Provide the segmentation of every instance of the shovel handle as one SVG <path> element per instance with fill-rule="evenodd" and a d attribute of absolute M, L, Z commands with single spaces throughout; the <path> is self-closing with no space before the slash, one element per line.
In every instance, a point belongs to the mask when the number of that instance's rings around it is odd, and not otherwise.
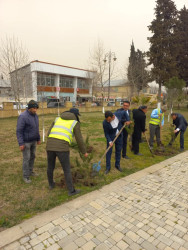
<path fill-rule="evenodd" d="M 114 143 L 121 133 L 126 126 L 126 125 L 125 123 L 118 133 L 112 142 L 114 145 Z M 99 162 L 101 162 L 104 157 L 110 149 L 112 146 L 109 146 L 106 150 L 102 157 L 101 158 Z"/>
<path fill-rule="evenodd" d="M 151 147 L 150 147 L 148 139 L 145 133 L 144 133 L 148 146 L 151 153 L 153 156 L 153 153 Z"/>

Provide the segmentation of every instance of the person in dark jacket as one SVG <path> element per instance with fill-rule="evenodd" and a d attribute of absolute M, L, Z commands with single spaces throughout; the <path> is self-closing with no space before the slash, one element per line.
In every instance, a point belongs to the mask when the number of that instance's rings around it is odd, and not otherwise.
<path fill-rule="evenodd" d="M 132 135 L 132 151 L 133 151 L 135 155 L 141 155 L 143 154 L 139 153 L 139 143 L 141 139 L 141 134 L 144 133 L 145 133 L 146 128 L 145 130 L 146 115 L 145 115 L 147 111 L 147 106 L 140 106 L 139 109 L 134 109 L 133 112 L 134 127 L 134 131 Z"/>
<path fill-rule="evenodd" d="M 111 159 L 112 151 L 113 141 L 118 133 L 121 129 L 123 125 L 124 122 L 129 123 L 129 118 L 125 111 L 116 111 L 114 114 L 110 111 L 106 111 L 105 114 L 105 119 L 103 122 L 103 126 L 104 132 L 107 142 L 107 149 L 110 145 L 111 147 L 111 149 L 107 152 L 106 157 L 106 169 L 105 174 L 107 174 L 110 172 L 111 166 Z M 115 142 L 115 168 L 121 172 L 122 172 L 122 170 L 120 166 L 121 153 L 122 145 L 123 142 L 122 139 L 123 138 L 122 133 L 121 133 Z"/>
<path fill-rule="evenodd" d="M 127 145 L 128 133 L 126 129 L 123 129 L 123 138 L 122 153 L 122 158 L 129 159 L 130 159 L 127 155 Z M 131 112 L 129 108 L 130 108 L 130 102 L 127 100 L 123 102 L 123 107 L 117 110 L 118 111 L 125 111 L 127 114 L 129 118 L 130 121 L 130 118 Z"/>
<path fill-rule="evenodd" d="M 58 157 L 64 172 L 65 179 L 66 185 L 68 189 L 68 195 L 71 196 L 79 193 L 81 190 L 75 190 L 73 183 L 72 176 L 70 168 L 70 156 L 69 147 L 72 141 L 73 133 L 78 144 L 79 149 L 86 158 L 88 155 L 86 151 L 86 148 L 84 144 L 82 135 L 80 130 L 79 111 L 77 108 L 71 108 L 70 110 L 62 113 L 60 117 L 55 120 L 52 124 L 48 132 L 48 136 L 46 148 L 47 154 L 48 166 L 47 170 L 47 174 L 49 185 L 49 189 L 53 189 L 55 187 L 55 183 L 53 179 L 53 174 L 55 167 L 56 157 Z"/>
<path fill-rule="evenodd" d="M 172 113 L 171 116 L 173 120 L 173 124 L 175 125 L 175 129 L 174 132 L 175 136 L 173 137 L 172 138 L 169 144 L 169 146 L 171 146 L 175 139 L 178 135 L 180 132 L 180 151 L 183 151 L 184 149 L 184 134 L 187 128 L 188 124 L 186 120 L 183 115 L 182 115 L 178 113 Z"/>
<path fill-rule="evenodd" d="M 38 174 L 33 172 L 34 162 L 35 158 L 36 144 L 40 144 L 39 124 L 38 117 L 36 113 L 38 108 L 38 105 L 36 101 L 32 100 L 28 103 L 28 107 L 27 110 L 20 114 L 20 116 L 18 117 L 16 133 L 19 146 L 23 154 L 23 179 L 25 183 L 31 183 L 30 176 L 34 176 Z"/>

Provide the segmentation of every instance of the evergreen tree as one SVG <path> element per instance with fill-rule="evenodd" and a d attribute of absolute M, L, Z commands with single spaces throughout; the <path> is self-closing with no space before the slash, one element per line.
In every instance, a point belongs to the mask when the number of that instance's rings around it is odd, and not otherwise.
<path fill-rule="evenodd" d="M 179 78 L 183 79 L 186 83 L 187 87 L 188 85 L 188 10 L 184 5 L 184 8 L 180 10 L 179 15 L 178 23 L 177 28 L 176 30 L 179 42 L 178 43 L 180 47 L 179 49 L 179 53 L 177 59 L 179 74 Z"/>
<path fill-rule="evenodd" d="M 159 91 L 158 95 L 161 96 L 161 86 L 165 84 L 169 79 L 175 76 L 178 76 L 177 65 L 177 61 L 176 61 L 178 53 L 179 48 L 177 36 L 174 31 L 177 24 L 177 10 L 175 5 L 173 1 L 169 0 L 157 0 L 156 2 L 157 4 L 155 10 L 155 19 L 151 23 L 149 29 L 154 35 L 148 39 L 150 43 L 150 48 L 148 53 L 149 61 L 149 65 L 154 65 L 151 71 L 153 79 L 159 84 Z"/>
<path fill-rule="evenodd" d="M 127 75 L 128 79 L 132 86 L 133 90 L 132 92 L 135 91 L 139 93 L 143 88 L 147 86 L 147 84 L 149 81 L 149 73 L 146 68 L 147 68 L 147 65 L 145 59 L 145 53 L 140 50 L 135 51 L 134 43 L 132 42 L 130 55 L 129 60 L 128 70 Z"/>

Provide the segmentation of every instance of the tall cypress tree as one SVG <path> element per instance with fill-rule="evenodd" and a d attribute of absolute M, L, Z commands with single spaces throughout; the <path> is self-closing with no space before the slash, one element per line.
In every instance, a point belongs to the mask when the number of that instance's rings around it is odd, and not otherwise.
<path fill-rule="evenodd" d="M 146 68 L 147 68 L 147 64 L 145 60 L 145 53 L 140 50 L 135 51 L 134 43 L 132 42 L 130 55 L 129 60 L 128 70 L 127 75 L 128 79 L 131 84 L 133 88 L 133 91 L 137 91 L 139 94 L 139 91 L 146 87 L 148 82 L 149 82 L 149 73 Z"/>
<path fill-rule="evenodd" d="M 149 65 L 154 65 L 151 71 L 153 79 L 159 84 L 159 91 L 158 95 L 161 96 L 161 86 L 165 84 L 171 77 L 178 75 L 177 66 L 177 61 L 176 61 L 179 47 L 178 49 L 177 37 L 174 31 L 177 24 L 177 10 L 175 5 L 172 0 L 157 0 L 156 2 L 155 15 L 155 19 L 151 23 L 151 24 L 148 28 L 153 34 L 153 36 L 148 38 L 150 44 L 150 48 L 147 54 L 149 59 Z"/>
<path fill-rule="evenodd" d="M 179 49 L 179 53 L 177 58 L 179 74 L 179 78 L 183 79 L 186 83 L 187 87 L 188 85 L 188 8 L 187 10 L 185 6 L 181 9 L 179 13 L 179 17 L 176 31 L 177 33 L 178 38 L 179 42 L 178 43 L 180 47 Z"/>
<path fill-rule="evenodd" d="M 132 86 L 134 87 L 136 82 L 136 66 L 135 68 L 136 62 L 136 53 L 134 45 L 134 42 L 132 41 L 130 53 L 129 62 L 127 74 L 128 79 Z"/>

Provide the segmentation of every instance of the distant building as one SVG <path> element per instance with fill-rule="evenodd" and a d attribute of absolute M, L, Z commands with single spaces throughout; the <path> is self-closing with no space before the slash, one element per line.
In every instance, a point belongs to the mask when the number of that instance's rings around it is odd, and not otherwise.
<path fill-rule="evenodd" d="M 95 74 L 95 72 L 77 68 L 71 67 L 50 63 L 39 61 L 36 60 L 25 66 L 15 71 L 11 72 L 11 85 L 13 89 L 17 84 L 16 79 L 20 79 L 19 93 L 26 102 L 30 99 L 34 99 L 38 101 L 46 100 L 52 98 L 57 98 L 61 101 L 67 100 L 72 102 L 81 101 L 79 102 L 85 101 L 92 98 L 92 83 L 91 81 Z"/>
<path fill-rule="evenodd" d="M 0 78 L 0 103 L 5 102 L 7 102 L 11 100 L 12 98 L 11 99 L 12 94 L 11 89 L 11 85 L 9 81 L 8 80 L 4 80 L 2 76 Z"/>
<path fill-rule="evenodd" d="M 111 80 L 110 83 L 110 93 L 109 98 L 110 100 L 121 99 L 130 99 L 131 95 L 132 89 L 131 85 L 124 79 L 119 79 L 121 80 Z M 102 98 L 102 88 L 99 84 L 99 86 L 95 87 L 93 92 L 94 92 L 93 94 L 97 100 L 101 100 Z M 104 84 L 103 91 L 104 100 L 107 101 L 108 99 L 109 83 L 107 80 Z"/>

